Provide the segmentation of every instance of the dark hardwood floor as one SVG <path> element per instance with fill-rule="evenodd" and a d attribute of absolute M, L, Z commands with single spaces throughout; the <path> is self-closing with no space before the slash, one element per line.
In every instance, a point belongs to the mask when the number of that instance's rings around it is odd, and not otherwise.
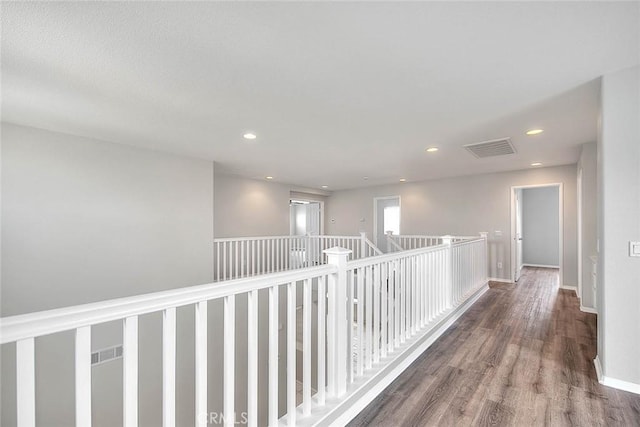
<path fill-rule="evenodd" d="M 492 282 L 489 291 L 437 341 L 351 422 L 349 426 L 462 426 L 467 425 L 526 426 L 533 425 L 570 426 L 640 426 L 640 396 L 602 386 L 598 383 L 593 363 L 596 352 L 596 315 L 581 312 L 575 292 L 558 289 L 558 271 L 553 269 L 525 268 L 518 285 Z"/>

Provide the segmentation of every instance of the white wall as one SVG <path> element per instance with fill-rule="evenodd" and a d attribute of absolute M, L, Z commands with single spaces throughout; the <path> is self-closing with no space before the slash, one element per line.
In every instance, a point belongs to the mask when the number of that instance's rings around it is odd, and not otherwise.
<path fill-rule="evenodd" d="M 553 187 L 527 188 L 522 190 L 523 250 L 523 264 L 559 267 L 559 201 L 558 197 L 559 187 Z"/>
<path fill-rule="evenodd" d="M 578 168 L 582 170 L 582 282 L 581 306 L 594 308 L 594 300 L 593 296 L 591 275 L 592 271 L 592 262 L 590 257 L 597 255 L 596 241 L 597 239 L 597 174 L 596 170 L 597 166 L 597 151 L 596 142 L 583 144 L 580 159 L 578 163 Z"/>
<path fill-rule="evenodd" d="M 213 188 L 213 163 L 10 124 L 2 124 L 2 316 L 6 316 L 203 283 L 212 282 Z M 42 425 L 73 425 L 73 335 L 66 332 L 36 340 L 37 420 Z M 140 321 L 140 420 L 143 425 L 160 425 L 161 353 L 161 315 L 143 316 Z M 121 361 L 93 367 L 94 425 L 110 425 L 121 416 Z M 180 424 L 193 424 L 193 415 L 188 406 L 193 398 L 193 333 L 190 329 L 193 310 L 179 310 L 178 413 Z M 15 425 L 15 357 L 13 344 L 2 347 L 2 425 Z M 115 322 L 93 329 L 92 350 L 121 343 L 121 325 Z"/>
<path fill-rule="evenodd" d="M 629 257 L 629 241 L 640 241 L 640 121 L 640 66 L 603 76 L 602 81 L 601 135 L 598 145 L 598 238 L 600 242 L 599 265 L 599 284 L 598 305 L 599 309 L 598 354 L 605 376 L 635 385 L 636 392 L 640 392 L 640 277 L 640 257 Z"/>
<path fill-rule="evenodd" d="M 283 235 L 290 235 L 290 211 L 289 207 L 290 189 L 289 185 L 261 180 L 256 180 L 223 174 L 216 174 L 215 185 L 216 202 L 215 207 L 215 237 L 237 237 Z"/>
<path fill-rule="evenodd" d="M 509 172 L 451 178 L 436 180 L 334 192 L 329 198 L 327 204 L 327 233 L 332 234 L 352 234 L 362 230 L 372 237 L 373 197 L 401 195 L 401 233 L 406 234 L 440 234 L 475 235 L 481 231 L 489 231 L 490 255 L 490 277 L 510 279 L 510 186 L 557 183 L 564 183 L 564 285 L 577 285 L 576 182 L 576 165 L 565 166 L 533 169 Z M 503 263 L 503 269 L 496 268 L 498 261 Z M 494 231 L 501 231 L 503 236 L 497 237 Z"/>

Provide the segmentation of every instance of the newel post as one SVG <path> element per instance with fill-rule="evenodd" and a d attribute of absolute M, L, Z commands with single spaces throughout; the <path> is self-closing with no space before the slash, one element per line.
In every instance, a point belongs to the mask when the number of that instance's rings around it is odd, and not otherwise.
<path fill-rule="evenodd" d="M 484 239 L 484 251 L 483 255 L 484 269 L 484 274 L 483 278 L 486 284 L 488 281 L 488 271 L 489 266 L 488 263 L 489 263 L 488 259 L 489 255 L 488 248 L 488 232 L 479 232 L 480 236 Z"/>
<path fill-rule="evenodd" d="M 327 361 L 328 365 L 327 374 L 327 391 L 330 396 L 339 397 L 346 393 L 349 351 L 348 346 L 348 331 L 349 327 L 347 315 L 347 305 L 348 301 L 347 292 L 347 260 L 352 251 L 344 248 L 336 247 L 323 250 L 328 259 L 328 263 L 337 267 L 337 271 L 328 276 L 328 307 L 327 330 Z"/>
<path fill-rule="evenodd" d="M 449 235 L 444 235 L 446 236 L 442 236 L 442 240 L 443 244 L 447 245 L 447 248 L 445 260 L 445 283 L 447 308 L 453 307 L 453 297 L 454 293 L 453 291 L 454 283 L 453 260 L 453 249 L 452 245 L 453 241 L 453 236 Z"/>
<path fill-rule="evenodd" d="M 311 251 L 312 246 L 311 243 L 311 233 L 306 231 L 305 236 L 305 246 L 304 251 L 305 257 L 304 255 L 303 265 L 304 267 L 308 267 L 312 266 L 311 262 L 312 258 Z"/>
<path fill-rule="evenodd" d="M 366 232 L 361 230 L 360 234 L 361 238 L 360 239 L 360 258 L 364 258 L 367 257 Z"/>
<path fill-rule="evenodd" d="M 395 252 L 395 250 L 392 251 L 393 233 L 393 231 L 386 231 L 386 237 L 387 253 Z"/>

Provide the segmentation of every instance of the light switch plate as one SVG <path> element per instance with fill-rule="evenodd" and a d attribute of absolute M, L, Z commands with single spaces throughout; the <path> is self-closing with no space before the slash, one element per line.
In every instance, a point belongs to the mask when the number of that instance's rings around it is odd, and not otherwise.
<path fill-rule="evenodd" d="M 631 241 L 629 243 L 629 256 L 632 257 L 640 257 L 640 242 L 636 241 L 637 242 Z"/>

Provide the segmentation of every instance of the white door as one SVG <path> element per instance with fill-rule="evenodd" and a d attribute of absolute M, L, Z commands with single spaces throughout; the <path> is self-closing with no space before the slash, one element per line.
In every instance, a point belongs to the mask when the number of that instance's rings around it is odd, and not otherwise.
<path fill-rule="evenodd" d="M 522 261 L 523 257 L 522 254 L 523 246 L 522 242 L 523 238 L 522 233 L 522 189 L 516 189 L 515 192 L 515 207 L 516 219 L 515 240 L 515 249 L 516 253 L 515 260 L 516 261 L 515 268 L 514 281 L 518 281 L 520 277 L 522 266 Z"/>

